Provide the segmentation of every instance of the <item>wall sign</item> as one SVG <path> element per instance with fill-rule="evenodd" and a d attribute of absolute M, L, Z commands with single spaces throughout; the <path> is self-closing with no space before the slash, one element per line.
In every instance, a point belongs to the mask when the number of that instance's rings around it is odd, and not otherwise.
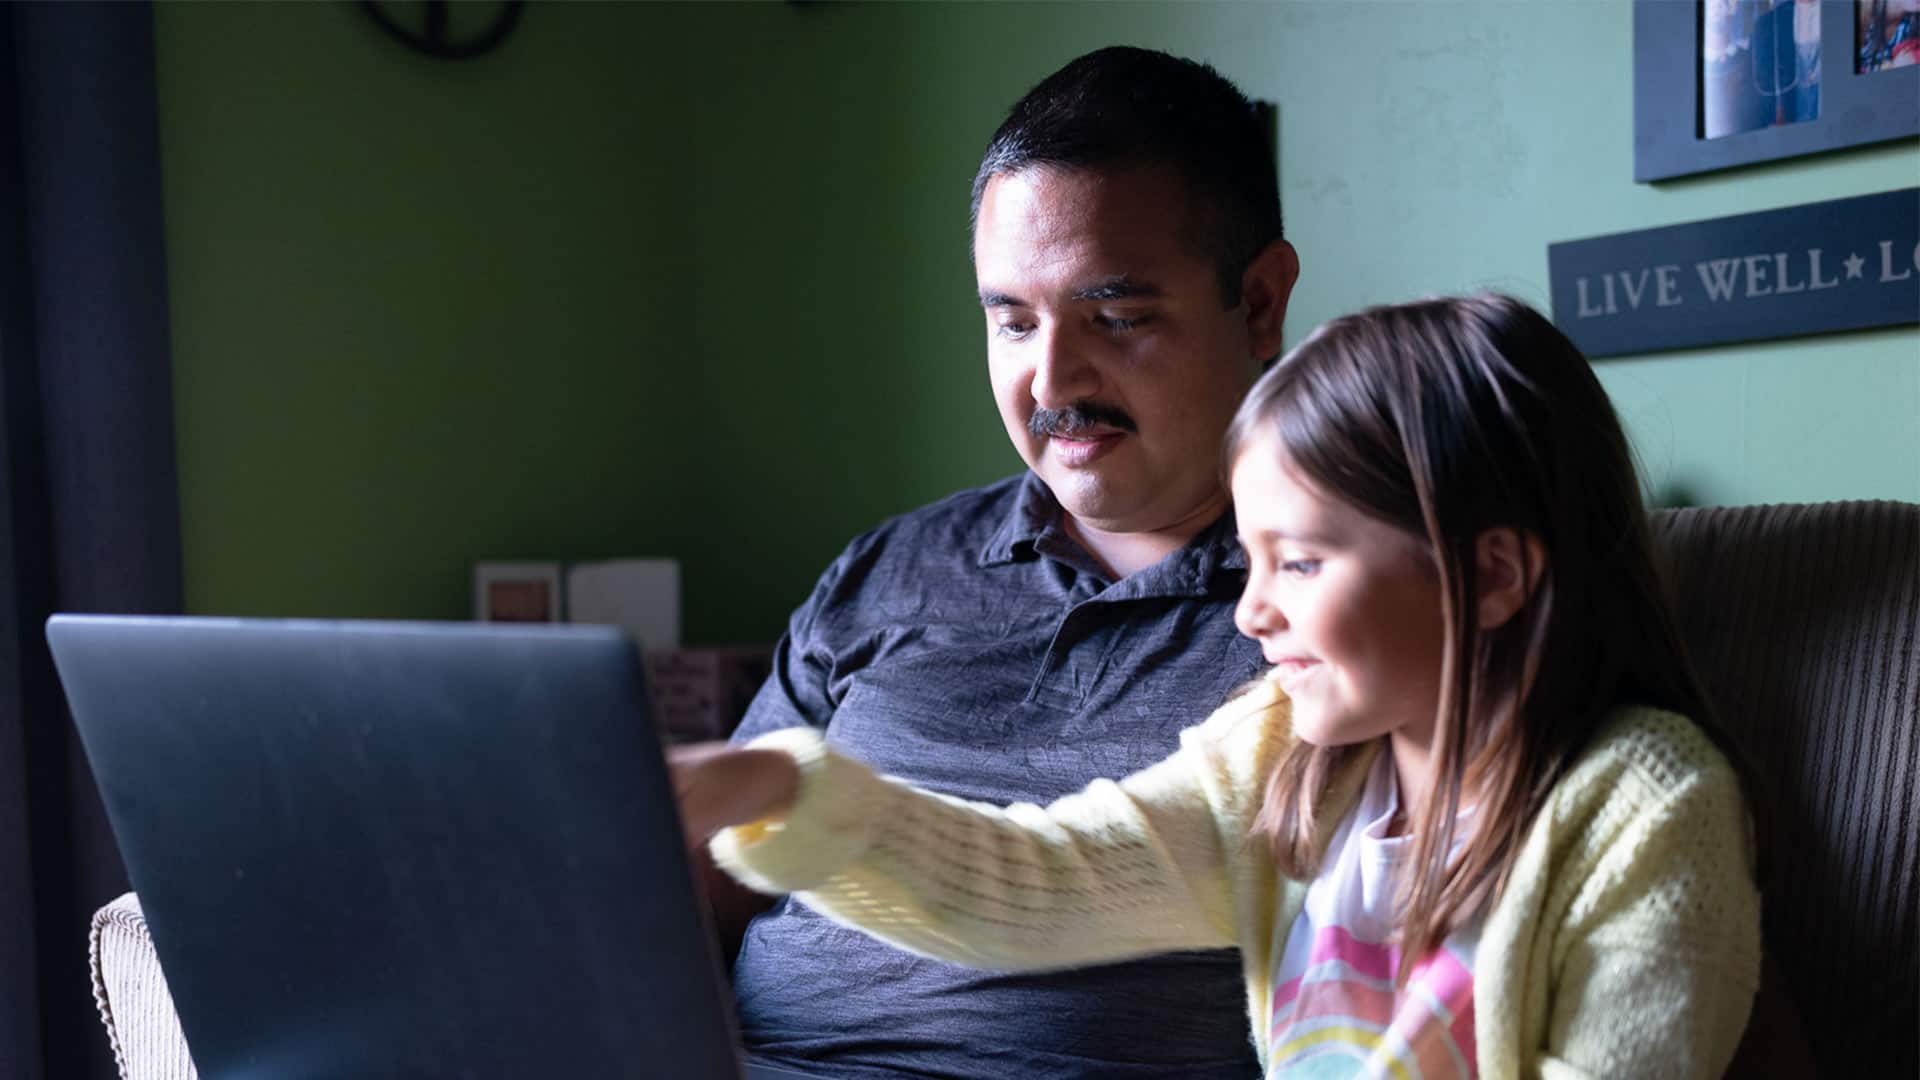
<path fill-rule="evenodd" d="M 1920 323 L 1920 187 L 1633 232 L 1551 244 L 1548 252 L 1554 322 L 1591 358 L 1842 330 Z"/>

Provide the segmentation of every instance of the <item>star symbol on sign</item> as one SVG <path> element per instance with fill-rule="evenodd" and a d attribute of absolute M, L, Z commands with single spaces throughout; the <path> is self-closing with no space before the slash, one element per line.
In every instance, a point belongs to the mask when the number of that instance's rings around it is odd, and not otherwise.
<path fill-rule="evenodd" d="M 1850 253 L 1850 257 L 1845 260 L 1846 274 L 1848 280 L 1861 277 L 1865 260 L 1856 253 Z"/>

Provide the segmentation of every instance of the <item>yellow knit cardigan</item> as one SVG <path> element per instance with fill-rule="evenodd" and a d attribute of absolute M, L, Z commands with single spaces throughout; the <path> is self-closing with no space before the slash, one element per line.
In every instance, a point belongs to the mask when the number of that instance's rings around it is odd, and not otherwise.
<path fill-rule="evenodd" d="M 1265 1064 L 1273 956 L 1303 903 L 1306 883 L 1283 878 L 1249 828 L 1272 764 L 1291 739 L 1287 698 L 1268 682 L 1185 733 L 1171 758 L 1121 781 L 1101 780 L 1044 808 L 1027 803 L 999 808 L 919 791 L 830 751 L 812 728 L 775 731 L 752 744 L 787 751 L 801 768 L 800 793 L 783 819 L 722 831 L 711 844 L 716 860 L 743 883 L 768 893 L 793 892 L 829 917 L 916 953 L 981 968 L 1034 970 L 1106 962 L 1156 952 L 1233 946 L 1241 949 L 1254 1044 Z M 1740 1038 L 1759 979 L 1760 932 L 1747 821 L 1736 775 L 1706 735 L 1681 715 L 1643 708 L 1621 708 L 1553 791 L 1525 840 L 1506 886 L 1486 915 L 1475 958 L 1475 1032 L 1479 1075 L 1486 1080 L 1721 1076 Z M 1369 762 L 1360 759 L 1335 779 L 1318 818 L 1329 831 L 1355 803 Z"/>

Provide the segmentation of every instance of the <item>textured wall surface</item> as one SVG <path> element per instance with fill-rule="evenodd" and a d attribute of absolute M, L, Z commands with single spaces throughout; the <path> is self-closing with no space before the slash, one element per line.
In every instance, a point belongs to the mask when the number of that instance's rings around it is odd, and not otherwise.
<path fill-rule="evenodd" d="M 468 612 L 467 565 L 474 558 L 675 555 L 685 562 L 686 634 L 691 642 L 769 640 L 843 541 L 883 517 L 1019 467 L 990 404 L 967 249 L 965 193 L 980 150 L 1012 99 L 1072 55 L 1109 43 L 1145 44 L 1210 61 L 1254 95 L 1279 102 L 1281 175 L 1288 228 L 1304 265 L 1287 336 L 1365 304 L 1492 286 L 1545 306 L 1549 242 L 1913 185 L 1920 153 L 1912 141 L 1651 186 L 1632 184 L 1630 5 L 1538 3 L 536 5 L 501 52 L 462 65 L 408 55 L 348 5 L 158 5 L 156 23 L 188 602 L 196 612 L 457 618 Z M 1920 497 L 1920 332 L 1911 328 L 1604 361 L 1599 371 L 1627 420 L 1657 497 L 1714 503 Z"/>

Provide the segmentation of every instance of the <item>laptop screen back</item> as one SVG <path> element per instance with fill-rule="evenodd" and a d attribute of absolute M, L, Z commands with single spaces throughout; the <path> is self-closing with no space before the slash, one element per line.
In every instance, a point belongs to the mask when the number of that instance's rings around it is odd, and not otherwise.
<path fill-rule="evenodd" d="M 202 1076 L 610 1076 L 738 1077 L 731 1022 L 632 645 L 609 629 L 56 616 L 47 632 L 90 761 Z"/>

